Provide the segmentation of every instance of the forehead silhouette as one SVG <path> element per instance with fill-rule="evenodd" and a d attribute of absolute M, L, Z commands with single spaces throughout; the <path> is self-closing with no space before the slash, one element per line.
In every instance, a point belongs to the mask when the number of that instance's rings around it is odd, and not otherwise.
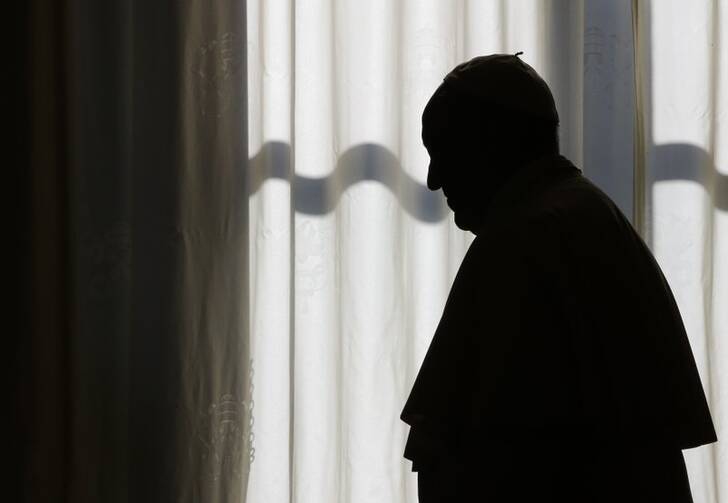
<path fill-rule="evenodd" d="M 435 92 L 427 104 L 423 112 L 422 119 L 422 138 L 425 145 L 430 146 L 438 142 L 446 141 L 449 138 L 458 134 L 457 129 L 462 129 L 463 124 L 465 107 L 462 98 L 458 99 L 459 97 L 449 89 L 447 85 L 441 85 Z"/>

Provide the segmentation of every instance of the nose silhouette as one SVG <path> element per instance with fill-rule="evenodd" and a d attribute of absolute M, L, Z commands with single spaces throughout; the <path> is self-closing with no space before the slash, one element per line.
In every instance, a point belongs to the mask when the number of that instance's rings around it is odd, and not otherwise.
<path fill-rule="evenodd" d="M 439 173 L 437 173 L 437 169 L 431 165 L 428 171 L 427 182 L 427 187 L 432 191 L 436 191 L 442 187 L 442 182 L 440 178 Z"/>

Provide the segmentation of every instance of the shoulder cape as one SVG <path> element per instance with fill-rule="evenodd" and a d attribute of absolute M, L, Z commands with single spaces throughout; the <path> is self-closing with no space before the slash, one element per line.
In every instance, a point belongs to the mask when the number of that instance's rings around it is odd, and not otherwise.
<path fill-rule="evenodd" d="M 404 455 L 419 465 L 448 452 L 468 451 L 502 443 L 530 431 L 546 431 L 628 443 L 649 441 L 672 444 L 684 450 L 718 440 L 682 319 L 668 283 L 647 246 L 613 202 L 564 157 L 557 155 L 525 168 L 501 190 L 489 213 L 489 218 L 470 247 L 455 278 L 440 321 L 400 418 L 412 427 Z"/>

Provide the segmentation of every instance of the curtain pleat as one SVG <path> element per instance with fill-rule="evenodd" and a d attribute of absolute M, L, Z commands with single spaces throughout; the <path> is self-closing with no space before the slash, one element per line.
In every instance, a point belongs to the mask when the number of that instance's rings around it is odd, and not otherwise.
<path fill-rule="evenodd" d="M 717 37 L 725 23 L 725 10 L 719 1 L 694 3 L 610 1 L 400 1 L 269 0 L 248 2 L 249 172 L 251 315 L 251 353 L 254 364 L 254 459 L 247 493 L 250 502 L 417 501 L 416 478 L 402 455 L 408 429 L 398 416 L 432 337 L 452 281 L 472 237 L 456 228 L 441 197 L 425 188 L 428 158 L 419 138 L 422 108 L 447 72 L 459 62 L 480 54 L 523 51 L 522 58 L 543 74 L 553 91 L 561 117 L 561 150 L 614 199 L 650 243 L 679 298 L 718 429 L 726 406 L 720 401 L 727 388 L 721 363 L 728 354 L 720 344 L 726 333 L 725 310 L 716 309 L 726 292 L 725 261 L 717 260 L 728 229 L 723 228 L 725 190 L 718 169 L 727 139 L 720 128 L 720 78 L 726 72 Z M 718 502 L 719 477 L 727 468 L 719 447 L 710 444 L 687 453 L 695 501 Z M 673 125 L 670 145 L 658 145 L 652 132 L 659 100 L 663 123 Z M 680 173 L 700 173 L 702 182 L 663 180 L 659 173 L 672 163 Z M 673 57 L 673 48 L 692 66 L 688 77 Z M 653 65 L 658 59 L 666 62 L 658 74 Z M 685 123 L 678 112 L 694 118 Z M 674 145 L 695 142 L 690 149 Z"/>
<path fill-rule="evenodd" d="M 65 78 L 68 59 L 65 49 L 67 30 L 63 22 L 67 1 L 44 5 L 39 2 L 27 2 L 22 22 L 27 22 L 21 41 L 25 59 L 21 83 L 24 93 L 12 97 L 22 101 L 24 120 L 14 124 L 22 139 L 14 148 L 26 154 L 21 186 L 13 188 L 23 194 L 24 204 L 20 206 L 23 246 L 16 264 L 10 263 L 10 268 L 21 268 L 20 278 L 27 286 L 19 291 L 21 320 L 17 363 L 11 359 L 11 378 L 17 376 L 18 383 L 16 400 L 8 416 L 17 418 L 17 434 L 11 429 L 7 434 L 11 448 L 17 446 L 19 457 L 11 474 L 9 498 L 21 501 L 65 501 L 70 477 L 69 463 L 72 456 L 72 446 L 68 436 L 71 426 L 70 374 L 73 360 L 68 342 L 72 319 L 68 294 L 71 281 L 69 267 L 69 187 L 68 137 L 64 122 L 67 111 Z"/>
<path fill-rule="evenodd" d="M 438 322 L 451 284 L 472 237 L 456 228 L 441 196 L 425 188 L 428 158 L 420 140 L 420 112 L 443 76 L 459 62 L 480 54 L 519 52 L 551 85 L 561 116 L 561 150 L 613 198 L 643 236 L 666 274 L 682 313 L 718 435 L 727 427 L 728 353 L 728 136 L 725 125 L 728 54 L 722 48 L 728 8 L 724 1 L 536 0 L 443 2 L 439 0 L 277 0 L 154 2 L 31 1 L 24 13 L 25 91 L 18 98 L 31 120 L 16 125 L 26 136 L 28 173 L 21 176 L 24 225 L 17 268 L 30 286 L 20 294 L 21 337 L 10 370 L 20 381 L 15 401 L 23 468 L 17 470 L 21 501 L 89 501 L 417 502 L 416 476 L 402 456 L 408 428 L 398 417 Z M 722 441 L 684 452 L 695 502 L 728 503 L 728 451 Z"/>
<path fill-rule="evenodd" d="M 127 2 L 72 1 L 57 3 L 34 2 L 30 26 L 33 124 L 30 190 L 33 222 L 29 322 L 31 331 L 27 439 L 25 450 L 24 501 L 122 502 L 131 501 L 244 501 L 252 449 L 252 376 L 248 336 L 248 251 L 246 33 L 244 1 Z"/>
<path fill-rule="evenodd" d="M 719 433 L 726 430 L 728 375 L 726 371 L 728 322 L 728 252 L 726 241 L 728 237 L 727 130 L 724 123 L 728 96 L 724 90 L 728 68 L 728 58 L 721 48 L 728 22 L 726 2 L 709 0 L 687 3 L 673 1 L 635 2 L 636 29 L 640 43 L 636 52 L 636 63 L 642 72 L 637 87 L 641 148 L 637 153 L 635 179 L 641 180 L 642 215 L 643 233 L 673 289 L 679 305 L 712 413 L 719 443 L 684 452 L 695 501 L 726 502 L 728 475 L 728 451 Z"/>

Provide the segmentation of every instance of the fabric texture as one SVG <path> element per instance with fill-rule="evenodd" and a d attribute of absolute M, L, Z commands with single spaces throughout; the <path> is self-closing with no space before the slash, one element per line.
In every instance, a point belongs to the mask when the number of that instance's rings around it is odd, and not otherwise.
<path fill-rule="evenodd" d="M 67 0 L 53 4 L 31 1 L 24 12 L 26 65 L 18 70 L 18 97 L 33 119 L 12 125 L 26 133 L 30 170 L 20 178 L 27 193 L 19 267 L 33 285 L 23 291 L 20 311 L 30 336 L 19 344 L 29 359 L 10 363 L 23 385 L 14 397 L 22 434 L 11 439 L 26 466 L 15 469 L 25 501 L 248 501 L 264 503 L 416 502 L 418 481 L 403 453 L 409 431 L 398 416 L 431 342 L 457 271 L 473 239 L 455 228 L 442 198 L 426 189 L 427 155 L 419 140 L 421 109 L 447 72 L 475 55 L 518 52 L 551 86 L 561 119 L 561 151 L 616 202 L 652 251 L 675 295 L 719 438 L 728 420 L 728 260 L 726 93 L 728 51 L 723 50 L 728 11 L 723 1 L 537 0 L 398 0 L 304 0 L 146 2 Z M 694 499 L 701 503 L 728 502 L 728 444 L 721 441 L 684 451 Z"/>
<path fill-rule="evenodd" d="M 720 442 L 684 451 L 695 502 L 726 503 L 728 456 L 720 431 L 725 429 L 726 413 L 727 303 L 725 179 L 726 173 L 725 94 L 726 51 L 720 50 L 728 8 L 716 1 L 551 0 L 442 2 L 438 0 L 308 1 L 270 0 L 248 3 L 248 39 L 251 341 L 255 408 L 254 455 L 247 494 L 250 502 L 273 503 L 314 501 L 324 503 L 417 501 L 417 477 L 403 453 L 410 429 L 398 418 L 437 328 L 452 282 L 473 238 L 456 228 L 441 196 L 426 189 L 428 157 L 420 138 L 422 109 L 445 75 L 460 63 L 483 54 L 516 54 L 540 73 L 552 89 L 560 117 L 561 152 L 616 203 L 654 253 L 679 307 Z"/>
<path fill-rule="evenodd" d="M 29 35 L 16 41 L 31 45 L 27 81 L 32 118 L 30 189 L 32 242 L 26 273 L 32 280 L 30 291 L 28 359 L 18 366 L 24 386 L 17 412 L 24 422 L 23 453 L 10 463 L 21 465 L 20 495 L 4 494 L 3 501 L 42 503 L 201 502 L 243 502 L 252 452 L 251 437 L 252 408 L 248 334 L 248 203 L 246 187 L 245 3 L 237 0 L 166 2 L 65 0 L 57 2 L 30 1 Z"/>

